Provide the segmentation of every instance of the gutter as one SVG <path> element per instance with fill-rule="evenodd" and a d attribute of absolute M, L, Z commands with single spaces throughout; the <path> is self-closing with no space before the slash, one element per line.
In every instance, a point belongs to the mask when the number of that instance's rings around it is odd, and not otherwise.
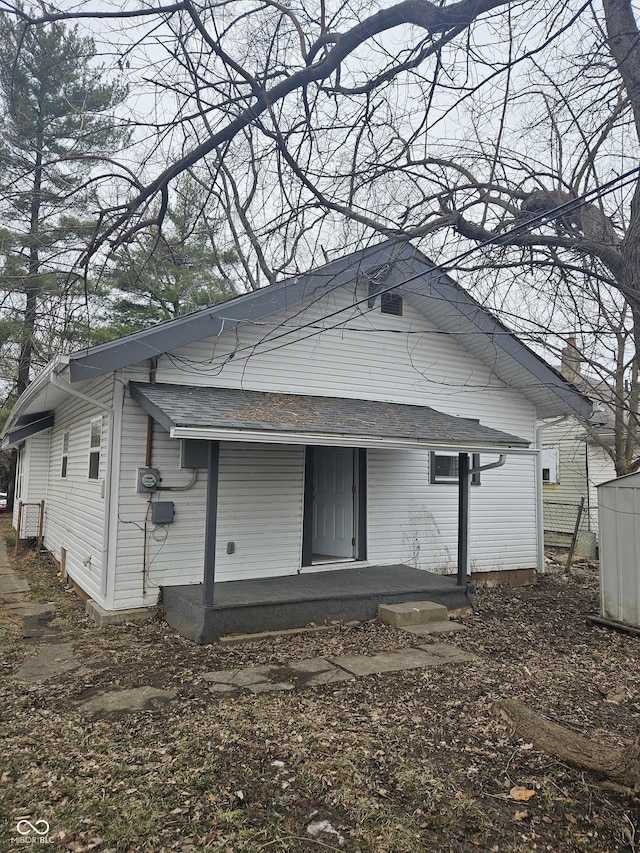
<path fill-rule="evenodd" d="M 527 447 L 517 447 L 496 445 L 492 446 L 468 442 L 455 442 L 425 439 L 330 433 L 278 430 L 267 430 L 215 427 L 174 426 L 169 428 L 170 438 L 252 442 L 274 444 L 299 444 L 348 447 L 359 446 L 371 448 L 401 447 L 416 448 L 431 448 L 453 453 L 470 452 L 489 454 L 534 455 L 538 452 Z M 496 462 L 490 467 L 497 467 Z"/>

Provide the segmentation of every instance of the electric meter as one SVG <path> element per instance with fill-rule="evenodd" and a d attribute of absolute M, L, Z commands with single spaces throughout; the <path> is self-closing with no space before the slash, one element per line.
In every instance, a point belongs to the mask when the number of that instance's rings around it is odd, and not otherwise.
<path fill-rule="evenodd" d="M 139 468 L 137 472 L 137 493 L 146 493 L 155 491 L 159 484 L 160 478 L 158 469 L 152 468 Z"/>

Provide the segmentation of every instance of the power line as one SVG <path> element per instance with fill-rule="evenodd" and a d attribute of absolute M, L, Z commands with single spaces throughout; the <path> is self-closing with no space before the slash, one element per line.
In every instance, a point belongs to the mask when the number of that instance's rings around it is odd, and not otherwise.
<path fill-rule="evenodd" d="M 489 246 L 503 244 L 510 238 L 531 232 L 536 225 L 546 223 L 567 215 L 596 199 L 602 198 L 617 189 L 625 186 L 640 175 L 640 165 L 612 179 L 602 186 L 589 190 L 577 197 L 531 217 L 525 222 L 512 227 L 498 235 L 493 236 L 467 249 L 455 256 L 445 265 L 434 266 L 427 274 L 430 278 L 434 272 L 436 280 L 449 274 L 459 262 Z M 361 299 L 355 300 L 347 307 L 340 308 L 321 317 L 287 330 L 273 337 L 265 336 L 261 341 L 236 348 L 232 353 L 224 356 L 220 369 L 224 367 L 225 363 L 248 349 L 247 360 L 263 343 L 277 341 L 308 329 L 313 329 L 309 335 L 294 340 L 298 343 L 327 331 L 331 331 L 344 326 L 349 318 L 329 326 L 317 328 L 316 324 L 338 316 L 346 311 L 360 307 L 371 299 L 368 295 Z M 399 283 L 376 289 L 376 297 L 399 288 L 404 288 L 425 276 L 424 271 L 408 277 Z M 330 293 L 344 285 L 342 283 L 329 288 L 324 287 L 322 293 L 311 304 L 326 298 Z M 260 350 L 261 354 L 273 352 L 291 344 L 291 340 L 269 348 Z M 503 326 L 504 332 L 497 333 L 515 337 L 515 333 Z M 371 306 L 365 311 L 361 310 L 359 315 L 364 316 L 374 310 Z M 299 313 L 309 309 L 309 303 Z M 486 311 L 477 303 L 478 310 Z M 464 291 L 469 298 L 476 302 L 468 293 Z M 253 325 L 250 320 L 245 323 Z"/>

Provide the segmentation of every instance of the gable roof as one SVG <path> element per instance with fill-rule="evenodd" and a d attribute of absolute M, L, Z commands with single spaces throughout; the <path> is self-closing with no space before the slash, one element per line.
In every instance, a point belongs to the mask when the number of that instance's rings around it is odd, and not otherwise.
<path fill-rule="evenodd" d="M 260 320 L 283 309 L 318 298 L 336 287 L 376 275 L 380 289 L 393 288 L 445 332 L 453 336 L 482 363 L 490 365 L 499 379 L 520 391 L 535 404 L 541 417 L 563 414 L 575 414 L 588 419 L 591 409 L 589 400 L 469 295 L 452 279 L 407 242 L 386 241 L 354 253 L 311 271 L 107 343 L 74 353 L 69 358 L 69 377 L 71 382 L 86 380 L 138 363 L 208 337 L 217 336 L 241 324 Z"/>
<path fill-rule="evenodd" d="M 481 424 L 476 420 L 451 416 L 426 407 L 365 400 L 326 397 L 156 383 L 129 382 L 131 396 L 174 438 L 274 441 L 274 432 L 282 443 L 329 444 L 368 446 L 411 445 L 489 447 L 528 447 L 529 441 Z"/>

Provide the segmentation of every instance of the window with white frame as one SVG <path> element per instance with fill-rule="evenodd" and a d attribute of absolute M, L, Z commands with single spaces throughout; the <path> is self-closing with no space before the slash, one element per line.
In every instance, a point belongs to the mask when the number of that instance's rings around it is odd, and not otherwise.
<path fill-rule="evenodd" d="M 92 420 L 90 426 L 89 470 L 88 477 L 91 480 L 97 480 L 99 477 L 100 465 L 100 455 L 102 432 L 102 416 Z"/>
<path fill-rule="evenodd" d="M 61 469 L 61 477 L 66 479 L 68 470 L 68 463 L 69 445 L 70 435 L 69 431 L 65 431 L 62 436 L 62 446 Z"/>
<path fill-rule="evenodd" d="M 558 448 L 544 448 L 540 451 L 541 455 L 542 478 L 543 484 L 554 484 L 559 483 L 559 453 Z"/>
<path fill-rule="evenodd" d="M 430 484 L 457 484 L 459 477 L 459 455 L 455 453 L 441 453 L 432 451 L 430 455 Z M 476 468 L 480 466 L 480 454 L 472 454 L 471 464 L 470 468 Z M 480 471 L 471 475 L 471 485 L 480 485 Z"/>

